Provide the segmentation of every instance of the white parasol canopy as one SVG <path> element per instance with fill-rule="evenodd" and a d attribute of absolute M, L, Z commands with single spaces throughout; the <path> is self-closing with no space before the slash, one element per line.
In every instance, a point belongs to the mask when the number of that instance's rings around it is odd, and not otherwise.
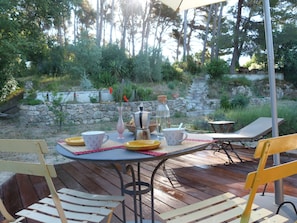
<path fill-rule="evenodd" d="M 274 137 L 278 136 L 277 112 L 276 97 L 275 69 L 274 66 L 274 57 L 273 42 L 271 21 L 270 8 L 270 4 L 269 0 L 262 0 L 263 2 L 264 21 L 267 53 L 268 69 L 270 88 L 271 107 L 272 125 L 272 136 Z M 216 3 L 221 2 L 227 0 L 159 0 L 163 3 L 167 5 L 177 11 L 184 10 L 192 8 L 196 8 L 207 5 Z M 283 191 L 282 180 L 280 180 L 275 182 L 275 203 L 278 204 L 282 203 L 284 199 Z M 274 165 L 280 165 L 280 156 L 275 154 L 274 159 Z"/>
<path fill-rule="evenodd" d="M 181 11 L 184 10 L 193 8 L 197 8 L 203 6 L 212 4 L 225 1 L 227 0 L 160 0 L 166 5 L 167 5 L 175 10 Z"/>

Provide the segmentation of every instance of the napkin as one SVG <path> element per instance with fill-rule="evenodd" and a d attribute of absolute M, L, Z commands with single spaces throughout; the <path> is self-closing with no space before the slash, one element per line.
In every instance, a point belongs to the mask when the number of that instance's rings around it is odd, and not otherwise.
<path fill-rule="evenodd" d="M 122 149 L 126 148 L 122 145 L 118 145 L 120 146 L 113 146 L 109 147 L 101 148 L 90 150 L 81 151 L 77 152 L 72 152 L 76 155 L 80 155 L 93 153 L 106 151 L 116 149 Z"/>

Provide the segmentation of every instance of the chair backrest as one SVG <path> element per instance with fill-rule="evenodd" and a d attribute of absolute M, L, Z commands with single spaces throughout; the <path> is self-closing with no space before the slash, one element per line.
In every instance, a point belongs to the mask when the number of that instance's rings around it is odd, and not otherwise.
<path fill-rule="evenodd" d="M 245 185 L 245 189 L 250 189 L 250 192 L 247 204 L 244 211 L 242 215 L 241 222 L 248 222 L 250 215 L 251 207 L 253 202 L 259 186 L 290 176 L 297 174 L 297 160 L 293 160 L 288 162 L 273 166 L 267 166 L 267 160 L 270 156 L 283 153 L 297 148 L 297 134 L 288 135 L 272 138 L 260 140 L 255 151 L 254 156 L 256 159 L 260 159 L 257 170 L 248 174 Z"/>
<path fill-rule="evenodd" d="M 31 157 L 35 155 L 37 159 L 33 162 L 24 160 L 14 160 L 7 158 L 1 158 L 6 156 L 0 156 L 0 167 L 0 171 L 4 171 L 23 174 L 39 176 L 43 176 L 45 179 L 49 189 L 58 211 L 62 222 L 67 222 L 62 206 L 51 178 L 57 176 L 54 166 L 49 164 L 46 164 L 44 156 L 48 151 L 47 143 L 43 140 L 34 140 L 12 139 L 0 139 L 0 153 L 13 153 L 23 155 L 29 155 Z M 3 210 L 4 206 L 1 199 L 0 202 L 1 213 L 7 218 L 12 218 L 12 216 L 8 215 L 7 211 Z M 11 155 L 7 157 L 12 157 Z"/>
<path fill-rule="evenodd" d="M 246 126 L 242 128 L 235 132 L 235 133 L 240 134 L 247 137 L 249 136 L 252 138 L 262 137 L 266 135 L 271 132 L 272 128 L 272 118 L 270 117 L 260 117 Z M 278 125 L 279 125 L 284 122 L 284 119 L 282 118 L 278 118 L 277 123 L 278 121 Z"/>

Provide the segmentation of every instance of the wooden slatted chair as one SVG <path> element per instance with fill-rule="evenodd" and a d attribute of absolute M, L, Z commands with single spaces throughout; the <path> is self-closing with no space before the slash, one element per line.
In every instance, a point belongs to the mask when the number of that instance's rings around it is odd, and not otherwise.
<path fill-rule="evenodd" d="M 44 176 L 50 192 L 50 196 L 43 199 L 16 213 L 17 219 L 10 214 L 8 212 L 0 198 L 0 211 L 4 218 L 10 222 L 19 222 L 26 218 L 33 219 L 39 222 L 55 223 L 58 222 L 66 223 L 85 222 L 100 222 L 104 219 L 110 222 L 113 214 L 113 209 L 123 202 L 124 198 L 123 196 L 100 195 L 87 193 L 65 188 L 61 189 L 57 192 L 53 183 L 52 178 L 57 176 L 54 166 L 46 163 L 44 157 L 44 156 L 48 151 L 47 143 L 43 140 L 30 140 L 8 139 L 0 139 L 0 153 L 16 153 L 33 155 L 34 153 L 38 158 L 38 162 L 17 161 L 0 158 L 0 171 L 6 171 L 16 173 L 39 176 Z"/>
<path fill-rule="evenodd" d="M 275 166 L 270 167 L 266 166 L 267 160 L 271 155 L 277 154 L 293 150 L 297 148 L 297 134 L 292 134 L 284 136 L 260 140 L 255 151 L 254 156 L 256 159 L 260 159 L 257 170 L 248 174 L 245 185 L 245 189 L 250 189 L 248 200 L 238 197 L 231 193 L 227 193 L 190 205 L 160 214 L 160 217 L 169 223 L 191 222 L 208 223 L 231 222 L 233 223 L 238 222 L 242 223 L 253 222 L 274 222 L 276 223 L 287 222 L 288 219 L 282 216 L 273 213 L 269 210 L 259 207 L 255 204 L 253 202 L 259 186 L 271 182 L 293 175 L 297 174 L 297 160 L 292 161 Z"/>

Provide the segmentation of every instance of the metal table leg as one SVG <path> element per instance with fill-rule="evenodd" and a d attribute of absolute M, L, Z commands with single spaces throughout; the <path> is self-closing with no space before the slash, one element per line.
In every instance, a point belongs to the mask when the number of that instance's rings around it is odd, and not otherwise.
<path fill-rule="evenodd" d="M 164 159 L 159 162 L 154 169 L 152 173 L 150 182 L 145 182 L 141 180 L 141 171 L 140 164 L 138 161 L 137 166 L 137 174 L 136 176 L 135 171 L 132 165 L 130 164 L 125 165 L 125 167 L 124 172 L 120 172 L 114 163 L 113 165 L 114 168 L 118 174 L 120 179 L 121 189 L 121 193 L 122 195 L 127 194 L 131 195 L 133 197 L 134 215 L 134 221 L 132 222 L 139 223 L 137 222 L 144 223 L 155 223 L 154 212 L 154 178 L 157 171 L 160 167 L 167 159 Z M 151 192 L 151 219 L 149 220 L 143 219 L 143 218 L 142 195 L 148 193 Z M 127 171 L 131 172 L 131 182 L 124 184 L 123 176 Z M 127 223 L 126 222 L 125 206 L 125 202 L 124 201 L 122 206 L 123 210 L 123 222 Z M 138 202 L 137 200 L 138 197 Z"/>

